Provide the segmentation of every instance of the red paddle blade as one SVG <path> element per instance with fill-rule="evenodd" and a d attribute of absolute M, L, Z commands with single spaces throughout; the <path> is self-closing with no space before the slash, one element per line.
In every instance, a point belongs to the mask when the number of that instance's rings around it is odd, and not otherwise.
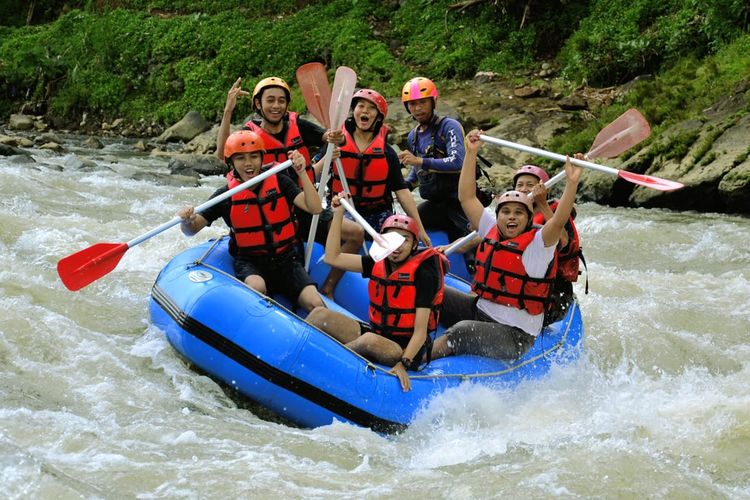
<path fill-rule="evenodd" d="M 330 128 L 330 122 L 329 111 L 331 96 L 331 92 L 325 67 L 322 63 L 312 62 L 303 65 L 298 68 L 296 72 L 296 78 L 309 112 L 326 128 Z"/>
<path fill-rule="evenodd" d="M 635 108 L 631 108 L 616 119 L 598 133 L 587 156 L 589 158 L 613 158 L 630 148 L 641 142 L 649 136 L 651 132 L 649 124 L 639 111 Z"/>
<path fill-rule="evenodd" d="M 77 291 L 110 272 L 115 268 L 129 247 L 126 243 L 99 243 L 63 258 L 57 264 L 58 273 L 64 285 L 71 291 Z"/>
<path fill-rule="evenodd" d="M 626 180 L 632 183 L 658 190 L 663 191 L 673 191 L 684 187 L 684 185 L 678 182 L 647 175 L 639 174 L 623 170 L 618 170 L 618 177 Z"/>
<path fill-rule="evenodd" d="M 329 110 L 329 115 L 331 124 L 331 128 L 337 129 L 342 126 L 348 113 L 357 79 L 356 73 L 351 68 L 344 66 L 340 66 L 336 71 Z"/>

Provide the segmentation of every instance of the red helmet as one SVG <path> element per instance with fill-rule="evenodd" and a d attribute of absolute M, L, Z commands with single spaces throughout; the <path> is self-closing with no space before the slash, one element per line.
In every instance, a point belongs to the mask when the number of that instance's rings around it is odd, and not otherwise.
<path fill-rule="evenodd" d="M 515 186 L 517 178 L 522 175 L 531 175 L 536 177 L 539 179 L 540 183 L 544 183 L 548 181 L 550 177 L 545 170 L 537 166 L 528 164 L 521 167 L 515 172 L 513 179 L 513 186 Z"/>
<path fill-rule="evenodd" d="M 414 236 L 415 240 L 418 240 L 419 229 L 417 222 L 409 216 L 400 214 L 395 214 L 388 217 L 383 224 L 380 231 L 381 233 L 385 233 L 389 228 L 396 228 L 408 231 Z"/>
<path fill-rule="evenodd" d="M 230 159 L 232 155 L 239 153 L 249 153 L 258 151 L 263 152 L 264 150 L 264 145 L 261 137 L 255 132 L 247 130 L 243 130 L 232 133 L 226 140 L 224 148 L 224 157 L 227 162 Z"/>
<path fill-rule="evenodd" d="M 359 99 L 364 99 L 374 104 L 384 120 L 386 118 L 388 109 L 387 103 L 384 97 L 376 91 L 369 89 L 359 89 L 352 97 L 351 104 L 352 110 L 356 105 L 356 101 Z"/>
<path fill-rule="evenodd" d="M 499 196 L 497 199 L 496 214 L 502 205 L 506 203 L 514 202 L 523 204 L 526 208 L 531 216 L 533 213 L 533 202 L 531 198 L 525 193 L 519 191 L 511 190 L 512 191 L 507 191 Z"/>
<path fill-rule="evenodd" d="M 434 83 L 429 79 L 422 77 L 415 77 L 405 83 L 402 89 L 402 101 L 408 113 L 408 109 L 407 102 L 417 100 L 431 96 L 435 105 L 438 97 L 438 91 Z"/>

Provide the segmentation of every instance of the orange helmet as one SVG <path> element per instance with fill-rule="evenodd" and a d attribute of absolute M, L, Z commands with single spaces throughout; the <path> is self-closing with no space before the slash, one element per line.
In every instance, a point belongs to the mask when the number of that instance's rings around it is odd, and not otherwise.
<path fill-rule="evenodd" d="M 407 102 L 418 100 L 423 98 L 432 97 L 434 104 L 436 104 L 438 96 L 438 91 L 434 83 L 429 79 L 422 77 L 415 77 L 405 83 L 402 89 L 402 101 L 408 112 Z"/>
<path fill-rule="evenodd" d="M 252 97 L 253 109 L 257 111 L 257 107 L 255 103 L 256 98 L 260 98 L 263 92 L 266 88 L 277 87 L 281 88 L 285 91 L 288 103 L 291 103 L 291 95 L 290 88 L 284 80 L 278 77 L 272 76 L 263 79 L 257 83 L 253 91 Z"/>
<path fill-rule="evenodd" d="M 416 241 L 418 238 L 419 228 L 415 220 L 406 215 L 399 214 L 395 214 L 388 217 L 382 225 L 380 232 L 383 233 L 392 228 L 396 228 L 408 231 L 413 235 Z"/>
<path fill-rule="evenodd" d="M 352 110 L 356 105 L 356 99 L 364 99 L 374 104 L 384 120 L 386 118 L 388 109 L 387 103 L 384 97 L 379 93 L 370 89 L 361 89 L 352 96 L 351 104 Z"/>
<path fill-rule="evenodd" d="M 511 190 L 512 191 L 507 191 L 499 196 L 497 199 L 496 213 L 499 212 L 501 206 L 506 203 L 514 202 L 523 204 L 528 211 L 530 216 L 533 214 L 533 202 L 531 198 L 525 193 L 519 191 Z"/>
<path fill-rule="evenodd" d="M 258 151 L 263 152 L 264 150 L 264 145 L 261 137 L 255 132 L 247 130 L 243 130 L 232 133 L 226 140 L 224 148 L 224 156 L 226 162 L 235 154 L 240 153 L 249 153 Z"/>

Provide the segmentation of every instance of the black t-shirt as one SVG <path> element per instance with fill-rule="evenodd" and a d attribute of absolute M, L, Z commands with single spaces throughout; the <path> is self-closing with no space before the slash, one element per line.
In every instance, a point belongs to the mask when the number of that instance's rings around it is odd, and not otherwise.
<path fill-rule="evenodd" d="M 208 222 L 210 226 L 217 218 L 222 218 L 227 226 L 231 227 L 230 217 L 231 205 L 231 197 L 205 210 L 201 214 Z M 289 176 L 277 175 L 280 190 L 286 199 L 294 214 L 294 200 L 302 190 L 297 185 Z M 214 198 L 224 193 L 229 190 L 228 186 L 224 185 L 213 193 L 210 198 Z M 255 190 L 259 189 L 261 183 L 251 187 L 250 189 Z M 291 167 L 285 170 L 293 170 Z"/>
<path fill-rule="evenodd" d="M 442 278 L 439 265 L 438 256 L 432 256 L 421 263 L 415 273 L 415 288 L 416 290 L 415 303 L 416 308 L 432 308 L 432 304 L 436 295 L 442 286 Z M 369 255 L 362 257 L 362 276 L 369 279 L 372 275 L 372 272 L 375 262 Z M 390 262 L 386 261 L 386 270 L 390 273 L 392 270 Z"/>

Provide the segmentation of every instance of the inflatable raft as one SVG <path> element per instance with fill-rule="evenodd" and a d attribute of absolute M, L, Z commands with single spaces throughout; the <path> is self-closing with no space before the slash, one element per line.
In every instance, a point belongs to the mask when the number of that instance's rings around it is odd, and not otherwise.
<path fill-rule="evenodd" d="M 513 363 L 473 356 L 455 356 L 435 360 L 418 372 L 410 372 L 412 391 L 403 392 L 396 377 L 388 373 L 388 368 L 368 361 L 303 320 L 303 311 L 293 311 L 288 302 L 271 298 L 256 292 L 234 278 L 231 257 L 228 253 L 228 238 L 221 238 L 187 250 L 172 259 L 157 277 L 151 293 L 150 312 L 152 323 L 164 331 L 171 345 L 188 361 L 217 380 L 295 424 L 305 427 L 324 426 L 338 419 L 385 433 L 403 430 L 426 403 L 437 394 L 465 383 L 478 383 L 491 386 L 513 385 L 524 379 L 543 377 L 553 364 L 569 362 L 579 356 L 583 331 L 581 314 L 577 303 L 573 302 L 562 320 L 546 327 L 531 351 Z M 335 302 L 326 300 L 328 306 L 354 317 L 367 320 L 367 281 L 357 274 L 347 272 L 335 291 Z M 315 247 L 311 276 L 320 283 L 330 269 L 320 260 L 322 248 Z M 467 282 L 449 275 L 445 285 L 468 290 Z"/>

